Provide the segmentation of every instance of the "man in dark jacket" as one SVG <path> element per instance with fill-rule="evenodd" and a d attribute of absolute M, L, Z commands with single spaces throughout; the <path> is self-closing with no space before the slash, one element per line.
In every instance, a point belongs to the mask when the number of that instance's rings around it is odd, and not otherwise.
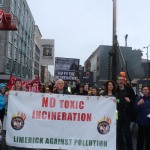
<path fill-rule="evenodd" d="M 125 80 L 123 76 L 118 76 L 118 81 L 117 79 L 118 86 L 116 90 L 117 94 L 118 101 L 117 106 L 118 113 L 117 130 L 117 144 L 118 150 L 122 150 L 124 148 L 123 145 L 123 135 L 125 135 L 126 144 L 127 148 L 127 150 L 133 150 L 132 138 L 130 128 L 130 122 L 133 118 L 132 115 L 134 110 L 133 107 L 133 102 L 135 98 L 135 95 L 133 90 L 131 86 L 129 86 L 125 85 Z"/>
<path fill-rule="evenodd" d="M 57 89 L 52 93 L 59 94 L 71 94 L 71 93 L 64 89 L 64 81 L 62 79 L 58 79 L 56 82 L 56 87 Z"/>

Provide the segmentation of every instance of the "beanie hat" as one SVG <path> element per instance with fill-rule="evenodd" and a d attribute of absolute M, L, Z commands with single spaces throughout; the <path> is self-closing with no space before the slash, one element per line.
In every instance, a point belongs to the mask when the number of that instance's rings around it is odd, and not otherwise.
<path fill-rule="evenodd" d="M 4 87 L 5 87 L 7 86 L 3 83 L 1 83 L 0 86 L 0 90 Z"/>

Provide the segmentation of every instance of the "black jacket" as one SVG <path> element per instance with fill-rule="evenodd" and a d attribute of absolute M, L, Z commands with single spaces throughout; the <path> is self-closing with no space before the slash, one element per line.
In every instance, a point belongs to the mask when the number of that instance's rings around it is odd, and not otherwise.
<path fill-rule="evenodd" d="M 116 90 L 116 96 L 118 100 L 119 98 L 119 102 L 117 104 L 118 115 L 118 119 L 125 119 L 131 121 L 135 121 L 135 112 L 134 108 L 135 94 L 131 86 L 126 86 L 126 84 L 124 90 L 120 90 L 118 86 Z M 128 97 L 130 100 L 130 102 L 126 102 L 125 97 Z"/>
<path fill-rule="evenodd" d="M 62 94 L 72 94 L 66 90 L 65 91 L 64 89 Z M 61 94 L 57 91 L 59 90 L 56 90 L 52 93 L 57 94 Z"/>

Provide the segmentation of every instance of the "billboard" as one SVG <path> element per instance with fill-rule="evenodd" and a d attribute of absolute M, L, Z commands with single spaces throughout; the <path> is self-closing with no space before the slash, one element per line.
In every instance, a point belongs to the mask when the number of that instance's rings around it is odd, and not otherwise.
<path fill-rule="evenodd" d="M 55 76 L 56 78 L 66 80 L 71 81 L 75 80 L 79 78 L 79 59 L 69 58 L 56 57 L 55 60 Z"/>
<path fill-rule="evenodd" d="M 54 40 L 52 39 L 42 39 L 42 44 L 41 59 L 41 64 L 42 66 L 47 65 L 54 65 Z"/>

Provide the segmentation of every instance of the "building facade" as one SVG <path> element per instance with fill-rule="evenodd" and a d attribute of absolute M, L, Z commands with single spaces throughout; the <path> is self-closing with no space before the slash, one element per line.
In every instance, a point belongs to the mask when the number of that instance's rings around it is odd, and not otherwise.
<path fill-rule="evenodd" d="M 16 31 L 0 31 L 0 80 L 8 80 L 11 74 L 12 75 L 24 79 L 32 79 L 32 75 L 33 75 L 32 71 L 33 61 L 34 38 L 34 32 L 35 22 L 27 3 L 26 0 L 4 0 L 0 1 L 0 9 L 2 9 L 6 12 L 10 13 L 17 18 L 18 22 L 18 30 Z"/>
<path fill-rule="evenodd" d="M 40 55 L 42 47 L 41 45 L 41 41 L 42 35 L 40 31 L 38 26 L 36 25 L 35 24 L 34 37 L 34 42 L 35 42 L 33 50 L 33 66 L 32 75 L 33 79 L 38 75 L 39 77 L 40 73 L 40 67 L 41 69 L 40 64 Z"/>
<path fill-rule="evenodd" d="M 99 83 L 97 82 L 101 82 L 101 83 L 109 79 L 111 74 L 110 66 L 111 64 L 109 57 L 110 57 L 109 53 L 112 48 L 112 46 L 102 45 L 96 49 L 84 63 L 86 69 L 87 64 L 90 64 L 90 72 L 91 70 L 94 74 L 94 82 Z M 118 51 L 119 55 L 119 61 L 116 63 L 118 64 L 117 67 L 118 73 L 123 70 L 124 71 L 128 70 L 131 81 L 132 80 L 136 78 L 143 78 L 144 76 L 144 67 L 143 69 L 141 58 L 142 54 L 140 50 L 132 50 L 132 48 L 130 47 L 120 47 L 120 51 Z M 121 55 L 120 53 L 121 50 Z M 120 56 L 122 55 L 123 57 Z"/>
<path fill-rule="evenodd" d="M 41 73 L 40 75 L 42 84 L 43 83 L 45 83 L 50 81 L 50 77 L 51 75 L 48 69 L 49 64 L 50 65 L 54 65 L 54 39 L 42 39 L 41 42 L 41 47 L 42 47 L 40 56 L 41 58 L 40 57 L 41 62 L 40 60 L 41 69 Z"/>
<path fill-rule="evenodd" d="M 47 65 L 54 65 L 54 47 L 55 49 L 54 43 L 54 39 L 42 39 L 41 44 L 42 44 L 41 57 L 41 65 L 44 65 L 42 66 Z"/>
<path fill-rule="evenodd" d="M 149 78 L 150 80 L 150 61 L 146 59 L 142 59 L 142 65 L 144 68 L 144 76 L 145 74 L 144 78 Z"/>

